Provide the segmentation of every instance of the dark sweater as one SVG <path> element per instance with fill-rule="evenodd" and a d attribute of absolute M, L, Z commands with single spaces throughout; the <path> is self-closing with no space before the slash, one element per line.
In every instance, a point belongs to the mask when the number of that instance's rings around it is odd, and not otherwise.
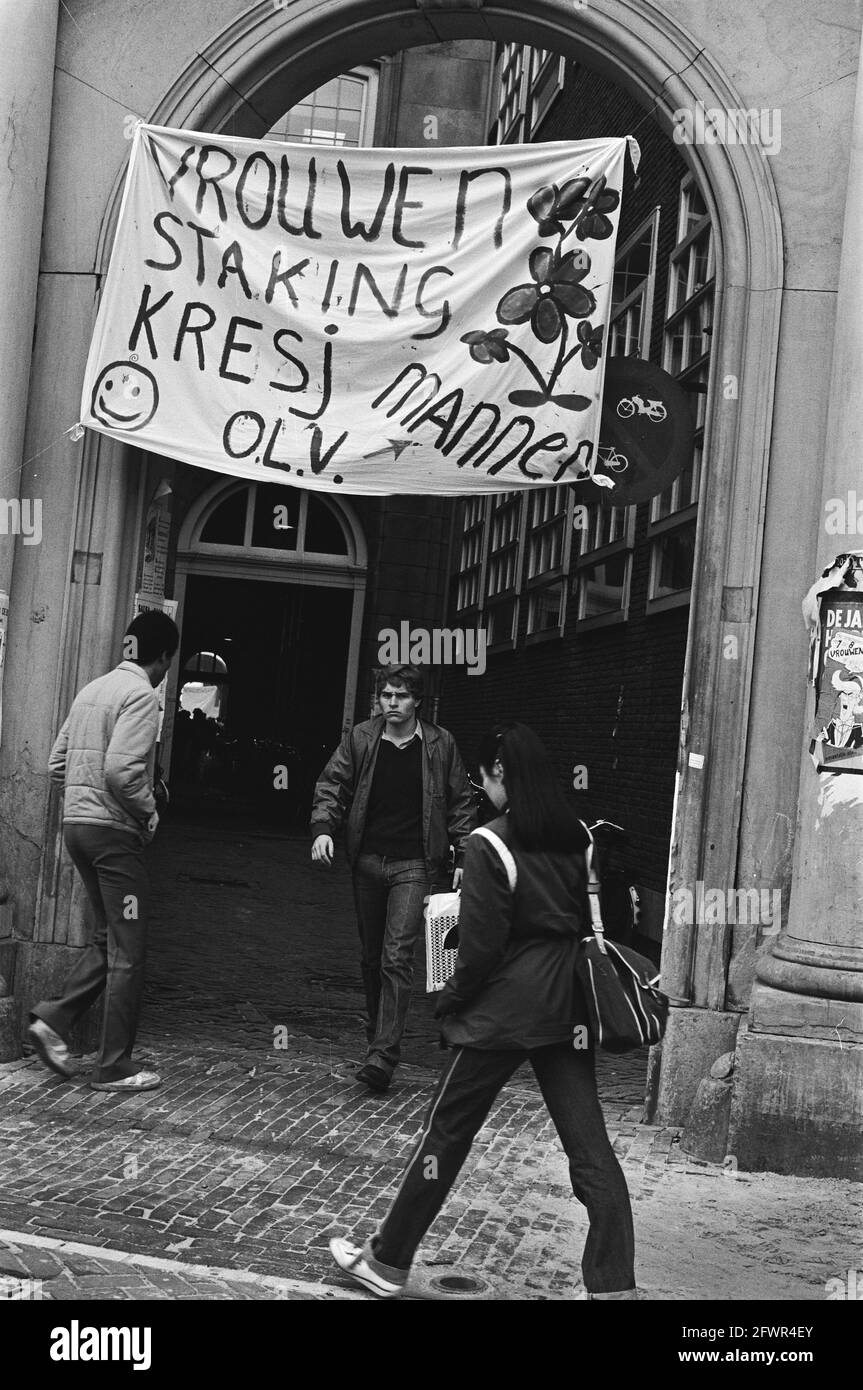
<path fill-rule="evenodd" d="M 396 859 L 420 859 L 424 858 L 422 828 L 423 793 L 422 782 L 423 740 L 417 735 L 401 748 L 386 739 L 381 739 L 370 792 L 361 852 L 377 854 Z"/>

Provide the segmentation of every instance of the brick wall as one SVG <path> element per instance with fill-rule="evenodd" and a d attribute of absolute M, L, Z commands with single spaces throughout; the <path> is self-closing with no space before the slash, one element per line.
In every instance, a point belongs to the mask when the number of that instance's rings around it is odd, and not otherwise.
<path fill-rule="evenodd" d="M 646 537 L 649 503 L 638 508 L 628 621 L 620 625 L 575 633 L 576 599 L 570 594 L 564 637 L 524 644 L 528 604 L 523 596 L 516 650 L 489 655 L 486 674 L 479 678 L 455 669 L 446 671 L 439 719 L 454 732 L 467 759 L 472 762 L 477 740 L 484 728 L 499 718 L 519 718 L 533 726 L 547 743 L 561 775 L 570 787 L 575 764 L 587 767 L 588 788 L 572 793 L 583 818 L 605 817 L 623 824 L 632 834 L 628 860 L 636 879 L 646 887 L 664 891 L 669 848 L 688 608 L 646 615 L 650 551 Z M 541 140 L 634 134 L 643 152 L 638 176 L 627 161 L 618 243 L 620 247 L 656 205 L 661 205 L 658 257 L 650 356 L 660 362 L 668 260 L 675 243 L 679 187 L 686 168 L 675 146 L 629 96 L 600 75 L 570 64 L 565 87 L 540 130 Z M 459 623 L 451 608 L 450 625 Z"/>

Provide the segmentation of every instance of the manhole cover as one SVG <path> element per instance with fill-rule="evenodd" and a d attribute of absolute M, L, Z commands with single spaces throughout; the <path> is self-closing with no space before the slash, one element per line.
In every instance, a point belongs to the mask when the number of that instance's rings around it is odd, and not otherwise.
<path fill-rule="evenodd" d="M 432 1278 L 429 1282 L 431 1287 L 441 1293 L 453 1296 L 467 1296 L 481 1294 L 487 1291 L 488 1285 L 485 1281 L 471 1276 L 449 1275 L 442 1275 Z"/>

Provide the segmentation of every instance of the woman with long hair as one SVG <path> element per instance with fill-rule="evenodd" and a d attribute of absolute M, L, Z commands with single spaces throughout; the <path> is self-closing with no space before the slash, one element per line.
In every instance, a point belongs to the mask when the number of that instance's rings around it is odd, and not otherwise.
<path fill-rule="evenodd" d="M 568 1158 L 573 1192 L 588 1210 L 589 1226 L 581 1267 L 588 1299 L 636 1299 L 633 1226 L 627 1185 L 608 1138 L 596 1091 L 592 1046 L 587 1045 L 587 1014 L 574 971 L 578 941 L 590 924 L 585 858 L 588 836 L 562 792 L 542 743 L 529 727 L 514 722 L 484 737 L 478 753 L 483 787 L 500 816 L 468 838 L 462 886 L 457 967 L 439 996 L 436 1010 L 446 1042 L 455 1050 L 445 1065 L 421 1133 L 390 1210 L 377 1233 L 362 1246 L 340 1236 L 329 1243 L 336 1262 L 359 1283 L 380 1297 L 397 1298 L 404 1290 L 414 1254 L 441 1207 L 500 1090 L 524 1060 L 529 1060 Z"/>

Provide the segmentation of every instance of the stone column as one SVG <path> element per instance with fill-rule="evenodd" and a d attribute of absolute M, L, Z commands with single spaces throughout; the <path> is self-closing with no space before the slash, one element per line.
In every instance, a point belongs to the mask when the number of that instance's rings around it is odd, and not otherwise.
<path fill-rule="evenodd" d="M 863 1178 L 863 777 L 848 774 L 832 779 L 831 793 L 824 795 L 825 777 L 817 773 L 808 752 L 810 730 L 807 725 L 800 777 L 796 847 L 788 921 L 757 970 L 747 1030 L 739 1042 L 729 1148 L 742 1168 Z M 859 492 L 863 451 L 863 289 L 858 250 L 863 242 L 863 78 L 858 75 L 839 279 L 829 401 L 823 453 L 822 502 L 813 582 L 838 553 L 859 548 L 859 538 L 845 539 L 826 533 L 827 501 Z M 814 715 L 814 691 L 806 703 L 808 724 Z M 796 595 L 789 620 L 801 621 Z M 776 756 L 782 757 L 782 730 L 777 730 Z"/>
<path fill-rule="evenodd" d="M 0 382 L 0 495 L 5 501 L 17 497 L 26 418 L 49 142 L 58 11 L 58 0 L 0 0 L 0 129 L 3 133 L 0 163 L 0 295 Z M 10 592 L 15 537 L 4 533 L 0 537 L 0 590 Z"/>
<path fill-rule="evenodd" d="M 0 461 L 0 590 L 11 595 L 17 519 L 13 508 L 19 498 L 34 326 L 50 128 L 58 11 L 58 0 L 0 0 L 0 244 L 4 250 L 0 259 L 0 371 Z M 6 877 L 0 877 L 0 1062 L 19 1056 L 12 990 L 17 950 L 14 938 L 14 909 Z M 35 514 L 31 509 L 26 517 L 27 529 L 34 535 Z"/>

